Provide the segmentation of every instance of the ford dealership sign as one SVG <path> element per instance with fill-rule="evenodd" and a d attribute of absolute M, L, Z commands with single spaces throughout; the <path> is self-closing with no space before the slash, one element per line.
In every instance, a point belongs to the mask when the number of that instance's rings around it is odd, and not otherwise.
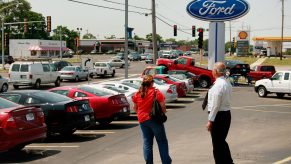
<path fill-rule="evenodd" d="M 192 16 L 198 19 L 209 21 L 224 21 L 236 19 L 243 16 L 248 13 L 249 9 L 249 5 L 246 1 L 242 0 L 195 0 L 193 1 L 187 5 L 187 12 Z"/>

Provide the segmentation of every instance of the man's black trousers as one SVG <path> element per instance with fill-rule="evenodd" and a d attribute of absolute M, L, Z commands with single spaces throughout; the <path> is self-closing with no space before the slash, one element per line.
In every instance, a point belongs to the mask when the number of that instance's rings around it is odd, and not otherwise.
<path fill-rule="evenodd" d="M 233 164 L 233 162 L 228 144 L 226 141 L 226 140 L 230 126 L 231 120 L 231 115 L 230 111 L 221 111 L 217 113 L 217 114 L 214 122 L 213 122 L 211 134 L 213 147 L 213 153 L 215 161 L 216 164 Z"/>

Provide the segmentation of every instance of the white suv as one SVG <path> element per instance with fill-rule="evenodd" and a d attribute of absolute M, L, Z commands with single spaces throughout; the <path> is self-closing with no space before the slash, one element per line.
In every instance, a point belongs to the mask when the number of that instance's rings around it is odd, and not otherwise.
<path fill-rule="evenodd" d="M 4 78 L 0 75 L 0 93 L 3 92 L 7 92 L 8 90 L 9 85 L 8 84 L 8 80 Z"/>
<path fill-rule="evenodd" d="M 95 72 L 97 76 L 106 77 L 104 76 L 111 75 L 113 78 L 115 75 L 115 68 L 111 66 L 108 62 L 95 62 L 94 65 L 94 69 L 97 71 Z"/>
<path fill-rule="evenodd" d="M 46 62 L 40 62 L 26 61 L 24 62 L 16 62 L 11 65 L 9 71 L 9 78 L 10 78 L 9 82 L 12 83 L 14 88 L 17 89 L 21 86 L 33 86 L 37 89 L 39 89 L 41 84 L 47 84 L 54 83 L 56 87 L 60 86 L 60 73 L 56 71 L 56 69 L 52 63 Z"/>

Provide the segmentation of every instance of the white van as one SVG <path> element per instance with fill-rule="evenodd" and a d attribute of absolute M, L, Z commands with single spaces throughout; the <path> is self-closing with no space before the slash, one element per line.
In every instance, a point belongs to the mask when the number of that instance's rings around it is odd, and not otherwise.
<path fill-rule="evenodd" d="M 14 88 L 17 89 L 21 86 L 33 86 L 37 89 L 39 89 L 41 84 L 47 84 L 54 83 L 56 87 L 60 86 L 60 81 L 61 83 L 60 77 L 60 73 L 56 71 L 56 69 L 53 64 L 52 64 L 48 62 L 41 62 L 25 61 L 23 62 L 16 62 L 11 65 L 9 71 L 9 82 L 12 83 Z"/>

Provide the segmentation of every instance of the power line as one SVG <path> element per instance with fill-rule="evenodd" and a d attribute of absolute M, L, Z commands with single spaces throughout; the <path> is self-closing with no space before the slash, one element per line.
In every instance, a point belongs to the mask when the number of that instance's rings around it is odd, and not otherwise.
<path fill-rule="evenodd" d="M 167 19 L 167 20 L 172 22 L 183 27 L 184 28 L 189 28 L 171 19 L 164 16 L 159 13 L 157 13 L 159 16 L 165 18 L 163 19 Z"/>
<path fill-rule="evenodd" d="M 157 16 L 156 17 L 156 18 L 165 24 L 171 27 L 172 27 L 174 26 L 164 20 Z M 186 34 L 192 35 L 192 34 L 187 32 L 183 30 L 178 28 L 177 30 L 178 30 Z"/>
<path fill-rule="evenodd" d="M 128 5 L 129 7 L 133 7 L 138 9 L 142 9 L 151 11 L 151 9 L 137 6 L 133 5 Z M 108 0 L 103 0 L 103 1 L 115 4 L 124 5 L 126 5 L 124 3 L 116 2 Z"/>
<path fill-rule="evenodd" d="M 123 9 L 116 8 L 105 6 L 100 5 L 84 2 L 83 2 L 75 0 L 67 0 L 69 1 L 81 4 L 92 6 L 103 8 L 108 9 L 119 11 L 126 11 Z M 143 15 L 147 14 L 147 13 L 135 11 L 129 11 L 127 12 L 134 13 L 135 13 Z"/>

